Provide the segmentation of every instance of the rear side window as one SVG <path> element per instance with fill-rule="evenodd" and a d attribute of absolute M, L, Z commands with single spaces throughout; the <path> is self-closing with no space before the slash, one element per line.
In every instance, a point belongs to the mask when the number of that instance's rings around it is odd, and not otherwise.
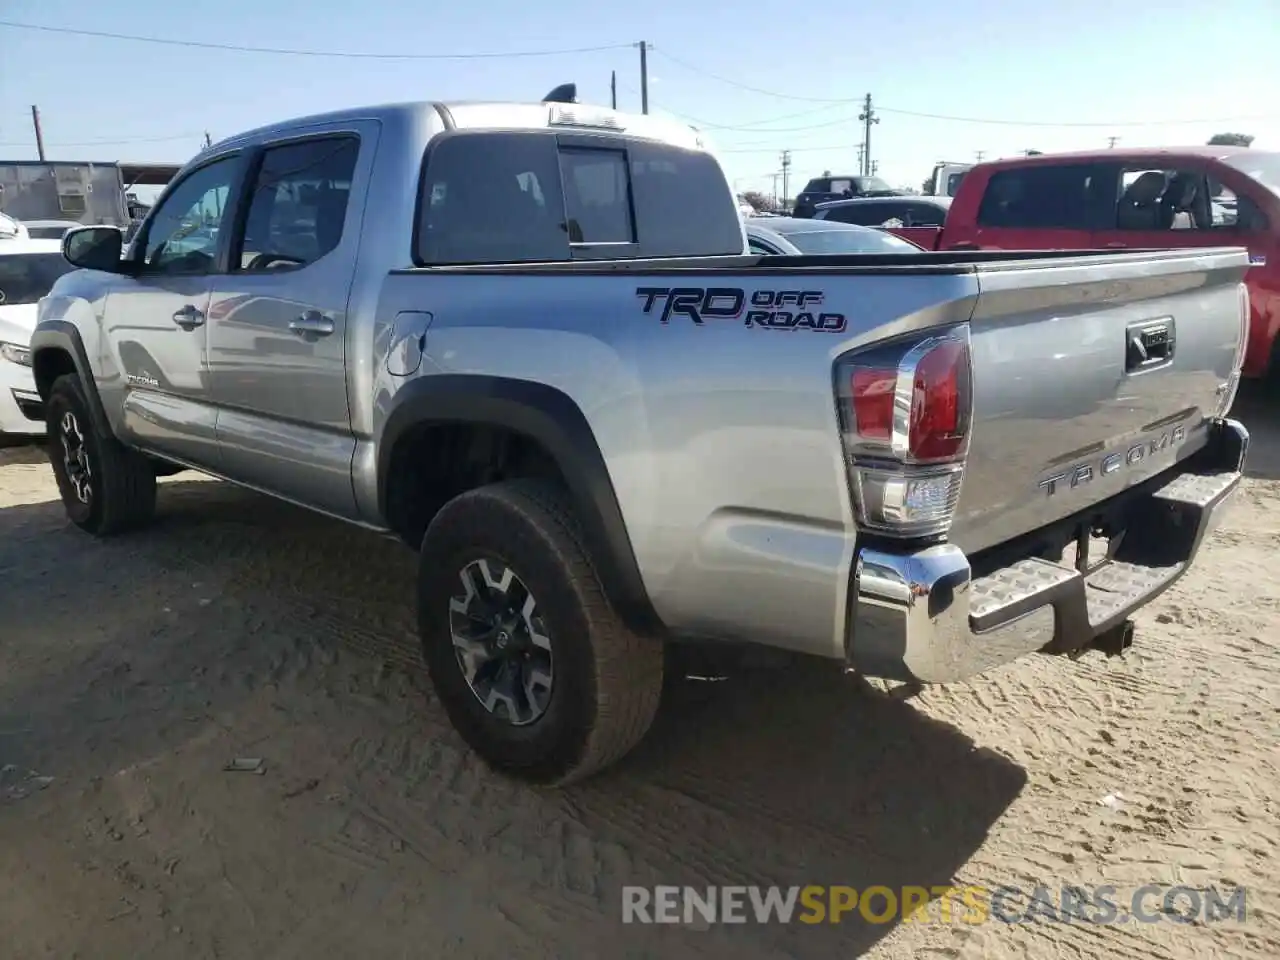
<path fill-rule="evenodd" d="M 888 204 L 876 203 L 851 203 L 826 210 L 823 214 L 823 219 L 844 223 L 868 226 L 879 225 L 894 215 Z"/>
<path fill-rule="evenodd" d="M 266 149 L 254 180 L 251 200 L 240 244 L 239 268 L 243 271 L 276 270 L 308 266 L 335 249 L 341 241 L 354 171 L 359 151 L 359 140 L 351 136 L 316 138 Z"/>
<path fill-rule="evenodd" d="M 982 227 L 1060 229 L 1090 229 L 1098 222 L 1099 202 L 1104 195 L 1106 176 L 1100 167 L 1091 164 L 1037 165 L 995 172 L 988 183 L 978 212 L 977 223 Z M 1106 204 L 1109 208 L 1112 202 L 1108 194 Z"/>
<path fill-rule="evenodd" d="M 908 226 L 919 227 L 938 227 L 943 225 L 946 215 L 945 209 L 926 203 L 916 203 L 908 205 L 907 211 L 909 219 Z"/>
<path fill-rule="evenodd" d="M 417 261 L 426 264 L 470 264 L 689 256 L 735 255 L 743 253 L 741 225 L 727 182 L 710 154 L 613 136 L 565 137 L 539 132 L 479 132 L 447 135 L 428 150 L 416 245 Z"/>

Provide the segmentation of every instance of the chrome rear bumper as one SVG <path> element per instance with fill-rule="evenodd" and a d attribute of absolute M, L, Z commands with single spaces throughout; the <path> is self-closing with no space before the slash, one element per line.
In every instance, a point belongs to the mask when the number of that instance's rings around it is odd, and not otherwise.
<path fill-rule="evenodd" d="M 975 580 L 966 554 L 954 545 L 940 544 L 907 554 L 867 548 L 859 551 L 854 573 L 852 612 L 846 655 L 850 665 L 870 676 L 927 683 L 957 681 L 1035 651 L 1063 653 L 1083 648 L 1169 587 L 1187 570 L 1241 478 L 1249 434 L 1242 424 L 1231 419 L 1214 423 L 1208 445 L 1161 485 L 1128 507 L 1126 531 L 1110 561 L 1084 575 L 1072 567 L 1037 558 L 1025 559 Z"/>

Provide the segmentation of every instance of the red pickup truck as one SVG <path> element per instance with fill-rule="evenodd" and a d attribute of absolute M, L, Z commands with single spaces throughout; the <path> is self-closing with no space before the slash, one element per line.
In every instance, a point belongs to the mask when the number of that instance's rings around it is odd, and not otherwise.
<path fill-rule="evenodd" d="M 890 226 L 885 229 L 934 250 L 1011 249 L 1134 249 L 1239 246 L 1248 248 L 1253 265 L 1245 277 L 1251 300 L 1251 325 L 1242 375 L 1257 378 L 1270 373 L 1280 376 L 1280 153 L 1212 146 L 1162 149 L 1107 150 L 1012 159 L 976 165 L 965 175 L 940 227 Z"/>

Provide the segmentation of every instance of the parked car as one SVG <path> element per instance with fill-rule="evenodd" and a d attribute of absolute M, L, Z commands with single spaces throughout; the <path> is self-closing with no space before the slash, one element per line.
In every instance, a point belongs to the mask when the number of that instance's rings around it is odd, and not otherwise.
<path fill-rule="evenodd" d="M 874 176 L 850 175 L 825 175 L 809 181 L 804 189 L 797 197 L 792 215 L 798 218 L 811 217 L 817 204 L 829 201 L 864 196 L 889 196 L 902 195 L 902 191 L 896 190 L 881 178 Z"/>
<path fill-rule="evenodd" d="M 1251 267 L 1245 278 L 1251 302 L 1251 319 L 1243 368 L 1244 377 L 1280 376 L 1280 153 L 1237 147 L 1203 146 L 1159 149 L 1113 149 L 1002 160 L 973 167 L 964 178 L 941 228 L 894 227 L 892 231 L 934 250 L 1141 249 L 1244 247 L 1249 250 Z"/>
<path fill-rule="evenodd" d="M 28 235 L 33 239 L 60 240 L 67 230 L 83 225 L 77 221 L 55 220 L 27 220 L 23 222 L 28 231 Z"/>
<path fill-rule="evenodd" d="M 51 464 L 70 521 L 97 537 L 144 525 L 156 512 L 156 470 L 190 466 L 366 528 L 394 533 L 420 553 L 415 595 L 425 659 L 439 700 L 466 741 L 493 767 L 529 780 L 566 783 L 623 757 L 649 728 L 663 688 L 664 643 L 704 639 L 754 642 L 823 657 L 871 676 L 922 682 L 955 681 L 1024 654 L 1122 650 L 1132 638 L 1130 615 L 1184 573 L 1240 477 L 1248 433 L 1226 415 L 1233 400 L 1243 327 L 1243 249 L 1063 256 L 1045 253 L 750 256 L 732 189 L 698 132 L 671 119 L 546 102 L 413 104 L 349 110 L 262 127 L 206 148 L 172 180 L 122 260 L 119 229 L 87 227 L 66 234 L 62 249 L 75 266 L 42 302 L 32 343 L 35 380 L 52 431 Z M 1112 538 L 1109 558 L 1089 557 L 1090 533 Z M 1076 564 L 1059 562 L 1068 544 L 1087 544 Z"/>
<path fill-rule="evenodd" d="M 60 243 L 54 240 L 20 239 L 0 239 L 0 441 L 17 436 L 37 436 L 45 433 L 43 407 L 36 389 L 31 367 L 30 338 L 36 323 L 37 301 L 49 292 L 57 278 L 73 268 L 62 255 Z"/>
<path fill-rule="evenodd" d="M 750 252 L 767 255 L 906 253 L 919 253 L 923 249 L 911 242 L 879 230 L 826 220 L 783 217 L 756 217 L 745 220 Z"/>
<path fill-rule="evenodd" d="M 0 212 L 0 241 L 5 241 L 19 239 L 30 239 L 26 228 L 22 222 Z"/>
<path fill-rule="evenodd" d="M 912 231 L 924 227 L 920 236 L 931 241 L 935 230 L 944 224 L 951 201 L 951 197 L 920 196 L 914 197 L 863 198 L 822 203 L 815 209 L 814 218 L 818 220 L 887 228 L 892 228 L 908 240 L 916 235 Z"/>

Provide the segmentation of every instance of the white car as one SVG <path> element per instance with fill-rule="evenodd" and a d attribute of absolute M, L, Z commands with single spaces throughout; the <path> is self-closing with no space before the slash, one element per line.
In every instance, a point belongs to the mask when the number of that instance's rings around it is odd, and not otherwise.
<path fill-rule="evenodd" d="M 922 248 L 912 242 L 877 229 L 820 219 L 780 217 L 774 218 L 757 218 L 745 220 L 750 253 L 768 255 L 900 254 L 922 252 Z"/>
<path fill-rule="evenodd" d="M 58 277 L 74 269 L 62 255 L 60 241 L 0 236 L 0 439 L 10 436 L 39 436 L 45 433 L 43 407 L 35 387 L 29 349 L 30 337 L 36 322 L 38 301 L 47 294 Z"/>
<path fill-rule="evenodd" d="M 67 230 L 85 225 L 77 221 L 61 220 L 53 220 L 28 220 L 23 222 L 31 239 L 47 239 L 60 240 Z"/>

